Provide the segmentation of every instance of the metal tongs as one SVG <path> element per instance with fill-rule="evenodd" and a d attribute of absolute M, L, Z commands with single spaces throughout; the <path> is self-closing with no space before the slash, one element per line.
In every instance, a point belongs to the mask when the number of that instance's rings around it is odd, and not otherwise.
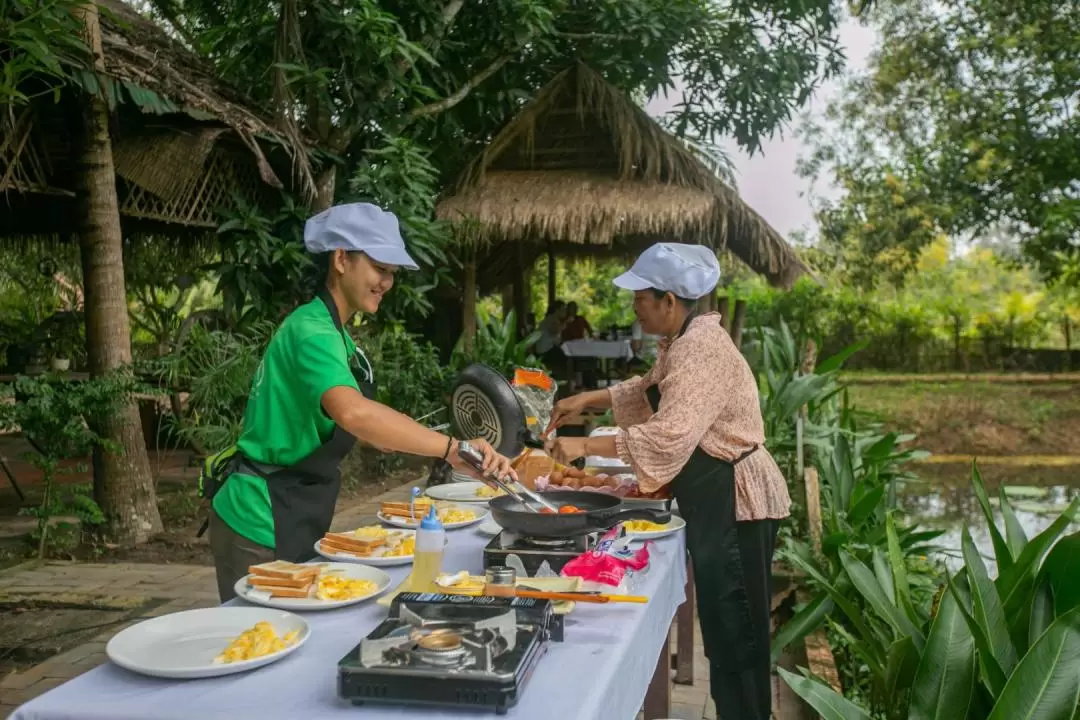
<path fill-rule="evenodd" d="M 531 500 L 548 510 L 557 513 L 558 508 L 539 495 L 517 482 L 506 478 L 499 478 L 489 475 L 485 476 L 483 469 L 483 455 L 466 441 L 460 441 L 458 447 L 458 455 L 475 470 L 481 475 L 481 480 L 490 486 L 504 491 L 532 512 L 539 513 L 538 509 L 528 501 Z"/>

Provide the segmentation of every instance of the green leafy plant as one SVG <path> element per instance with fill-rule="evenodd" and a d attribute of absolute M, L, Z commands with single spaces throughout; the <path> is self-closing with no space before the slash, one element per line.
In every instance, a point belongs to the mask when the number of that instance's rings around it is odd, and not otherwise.
<path fill-rule="evenodd" d="M 845 577 L 853 591 L 831 582 L 827 596 L 859 632 L 857 648 L 881 685 L 882 694 L 873 698 L 868 709 L 842 697 L 826 685 L 780 671 L 795 692 L 826 718 L 965 718 L 972 720 L 1019 718 L 1072 719 L 1077 714 L 1080 685 L 1080 578 L 1075 571 L 1076 554 L 1080 548 L 1080 532 L 1061 538 L 1080 513 L 1080 499 L 1076 499 L 1045 531 L 1029 539 L 1016 519 L 1003 487 L 998 496 L 1005 532 L 997 526 L 981 476 L 973 464 L 971 480 L 990 531 L 999 575 L 992 579 L 966 528 L 962 535 L 963 570 L 940 586 L 936 611 L 925 617 L 909 603 L 912 587 L 893 551 L 884 563 L 841 554 Z M 887 528 L 890 550 L 900 544 L 891 526 Z"/>
<path fill-rule="evenodd" d="M 501 321 L 493 315 L 480 314 L 478 318 L 476 338 L 471 352 L 466 352 L 464 338 L 460 339 L 455 347 L 451 361 L 452 366 L 458 371 L 471 363 L 478 362 L 488 365 L 508 378 L 512 377 L 516 367 L 543 367 L 540 360 L 531 353 L 531 348 L 539 337 L 539 332 L 535 332 L 520 341 L 516 335 L 516 320 L 514 312 L 510 311 Z"/>
<path fill-rule="evenodd" d="M 0 397 L 0 429 L 22 432 L 37 450 L 26 454 L 26 460 L 43 473 L 44 496 L 40 507 L 34 514 L 37 518 L 38 555 L 44 557 L 48 538 L 49 520 L 58 511 L 71 507 L 81 513 L 80 517 L 90 524 L 100 524 L 104 518 L 92 499 L 78 493 L 58 500 L 54 493 L 54 481 L 57 476 L 73 471 L 70 465 L 62 465 L 63 461 L 84 458 L 97 446 L 109 452 L 121 452 L 122 448 L 92 430 L 99 420 L 111 415 L 137 392 L 148 391 L 130 373 L 119 371 L 108 376 L 84 381 L 73 381 L 51 375 L 34 378 L 19 376 L 11 386 L 7 386 Z"/>
<path fill-rule="evenodd" d="M 276 326 L 268 322 L 257 322 L 242 332 L 208 329 L 200 324 L 193 325 L 183 344 L 164 357 L 144 364 L 146 372 L 160 381 L 173 395 L 171 422 L 176 433 L 200 453 L 206 454 L 234 444 L 240 436 L 244 411 L 254 375 Z M 180 393 L 187 393 L 187 404 L 181 404 Z"/>

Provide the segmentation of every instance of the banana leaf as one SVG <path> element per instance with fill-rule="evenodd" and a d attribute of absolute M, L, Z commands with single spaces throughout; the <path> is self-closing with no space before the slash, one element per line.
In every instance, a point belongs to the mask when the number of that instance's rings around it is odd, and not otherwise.
<path fill-rule="evenodd" d="M 1041 570 L 1053 591 L 1053 608 L 1056 615 L 1061 616 L 1080 605 L 1080 532 L 1063 537 L 1048 554 Z M 1033 642 L 1037 636 L 1033 635 L 1031 637 Z"/>
<path fill-rule="evenodd" d="M 778 661 L 785 648 L 794 642 L 800 641 L 818 628 L 835 607 L 835 603 L 831 600 L 827 594 L 821 594 L 799 611 L 776 632 L 771 648 L 771 661 L 774 663 Z"/>
<path fill-rule="evenodd" d="M 920 661 L 920 656 L 910 637 L 905 636 L 896 641 L 891 645 L 887 654 L 886 669 L 884 681 L 884 698 L 890 703 L 894 703 L 904 692 L 912 687 L 912 683 Z M 890 715 L 897 717 L 902 716 L 902 708 L 894 707 Z"/>
<path fill-rule="evenodd" d="M 1004 689 L 1007 679 L 997 662 L 992 650 L 991 645 L 982 627 L 971 614 L 957 584 L 951 577 L 947 577 L 947 585 L 950 594 L 956 602 L 956 607 L 969 629 L 979 656 L 979 662 L 982 667 L 984 681 L 987 689 L 993 697 L 997 698 Z"/>
<path fill-rule="evenodd" d="M 987 492 L 976 463 L 972 461 L 971 480 L 973 489 L 985 517 L 993 546 L 999 577 L 1012 567 L 1014 559 L 1009 546 L 997 528 Z"/>
<path fill-rule="evenodd" d="M 874 573 L 875 577 L 885 593 L 888 600 L 895 605 L 897 604 L 896 595 L 896 591 L 893 574 L 889 566 L 889 562 L 880 548 L 876 546 L 872 548 L 872 560 Z"/>
<path fill-rule="evenodd" d="M 875 674 L 883 674 L 884 662 L 883 652 L 873 652 L 879 649 L 874 639 L 877 637 L 867 625 L 860 611 L 848 598 L 847 594 L 841 590 L 832 582 L 822 574 L 814 564 L 794 553 L 788 553 L 783 556 L 789 563 L 805 573 L 821 587 L 835 604 L 848 618 L 857 631 L 866 642 L 856 647 L 867 652 L 868 656 L 864 658 Z"/>
<path fill-rule="evenodd" d="M 854 502 L 848 513 L 848 519 L 853 525 L 858 526 L 868 519 L 871 515 L 881 504 L 885 491 L 885 486 L 878 486 L 865 492 L 862 496 L 855 500 L 855 494 L 851 497 Z"/>
<path fill-rule="evenodd" d="M 1035 581 L 1044 557 L 1054 543 L 1075 519 L 1077 510 L 1080 509 L 1080 498 L 1076 498 L 1070 504 L 1067 510 L 1048 527 L 1028 543 L 1014 565 L 1006 571 L 999 568 L 999 576 L 996 581 L 996 585 L 1014 642 L 1021 647 L 1027 646 L 1027 633 L 1029 618 L 1025 612 L 1031 605 L 1031 594 L 1034 589 Z"/>
<path fill-rule="evenodd" d="M 1017 653 L 1010 636 L 1000 598 L 973 541 L 966 525 L 962 528 L 962 552 L 969 580 L 973 604 L 973 615 L 987 639 L 992 654 L 1002 672 L 1007 676 L 1011 673 L 1017 662 Z"/>
<path fill-rule="evenodd" d="M 782 668 L 777 668 L 778 673 L 794 692 L 806 702 L 825 720 L 871 720 L 871 716 L 864 710 L 823 683 L 790 672 Z"/>
<path fill-rule="evenodd" d="M 994 706 L 988 720 L 1009 720 L 1026 719 L 1049 720 L 1070 720 L 1075 716 L 1080 698 L 1080 606 L 1057 619 L 1033 645 L 1017 666 Z"/>
<path fill-rule="evenodd" d="M 896 603 L 907 615 L 913 623 L 917 623 L 919 619 L 911 599 L 909 580 L 907 576 L 905 559 L 901 547 L 895 524 L 894 513 L 889 513 L 886 517 L 886 535 L 889 563 L 893 576 L 893 584 L 895 591 Z"/>
<path fill-rule="evenodd" d="M 967 717 L 975 685 L 976 661 L 974 639 L 961 614 L 956 595 L 946 592 L 942 597 L 937 614 L 931 626 L 926 646 L 920 658 L 913 683 L 909 709 L 909 720 L 962 720 Z"/>
<path fill-rule="evenodd" d="M 1006 533 L 1006 542 L 1014 559 L 1019 557 L 1027 543 L 1028 539 L 1018 519 L 1002 484 L 999 488 L 999 507 L 1004 521 Z"/>
<path fill-rule="evenodd" d="M 1054 598 L 1051 581 L 1043 575 L 1038 581 L 1032 597 L 1032 604 L 1029 621 L 1028 636 L 1029 642 L 1035 642 L 1043 635 L 1055 619 Z"/>
<path fill-rule="evenodd" d="M 926 639 L 922 633 L 900 609 L 887 598 L 884 591 L 873 575 L 872 571 L 846 551 L 842 549 L 839 554 L 841 564 L 853 584 L 862 596 L 878 615 L 890 625 L 897 634 L 911 636 L 917 649 L 921 653 Z"/>

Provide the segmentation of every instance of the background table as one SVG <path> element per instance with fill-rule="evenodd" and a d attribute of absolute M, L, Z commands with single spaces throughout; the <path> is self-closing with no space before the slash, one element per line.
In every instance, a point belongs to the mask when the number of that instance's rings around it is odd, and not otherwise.
<path fill-rule="evenodd" d="M 586 357 L 602 359 L 620 359 L 629 360 L 633 358 L 633 353 L 630 340 L 626 339 L 620 340 L 599 340 L 584 339 L 569 341 L 562 344 L 561 348 L 566 357 Z"/>
<path fill-rule="evenodd" d="M 257 718 L 261 720 L 316 720 L 338 718 L 373 720 L 403 718 L 456 720 L 495 717 L 494 713 L 408 706 L 351 705 L 337 697 L 336 664 L 386 616 L 386 609 L 372 601 L 356 606 L 329 611 L 302 613 L 313 631 L 309 641 L 292 655 L 262 669 L 226 677 L 187 681 L 172 681 L 141 676 L 107 663 L 25 704 L 11 716 L 13 720 L 166 720 Z M 579 605 L 566 619 L 565 642 L 549 643 L 547 655 L 541 659 L 520 700 L 506 717 L 533 720 L 632 720 L 640 710 L 660 653 L 667 648 L 668 632 L 677 609 L 683 601 L 686 576 L 684 537 L 680 533 L 653 542 L 650 569 L 636 579 L 632 592 L 649 596 L 649 604 Z M 489 539 L 471 528 L 450 531 L 443 569 L 481 572 L 483 547 Z M 388 568 L 396 585 L 407 576 L 411 566 Z"/>

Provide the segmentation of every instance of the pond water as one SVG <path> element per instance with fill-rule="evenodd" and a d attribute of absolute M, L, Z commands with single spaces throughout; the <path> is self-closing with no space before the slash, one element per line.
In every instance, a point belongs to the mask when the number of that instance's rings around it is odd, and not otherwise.
<path fill-rule="evenodd" d="M 992 541 L 982 512 L 972 487 L 968 465 L 960 467 L 940 466 L 925 466 L 918 468 L 919 481 L 906 484 L 898 493 L 900 504 L 912 518 L 930 527 L 947 530 L 937 542 L 943 547 L 947 566 L 954 571 L 963 566 L 960 552 L 962 527 L 966 524 L 976 545 L 986 560 L 991 572 L 995 571 Z M 1004 481 L 1006 494 L 1019 522 L 1029 539 L 1046 529 L 1080 493 L 1080 469 L 1075 470 L 1076 478 L 1071 477 L 1073 473 L 1026 471 L 1013 469 L 1010 475 L 1019 476 L 1026 485 L 991 477 L 983 473 L 991 503 L 997 515 L 998 488 Z M 1065 534 L 1080 531 L 1080 523 L 1074 523 Z M 998 514 L 998 527 L 1004 535 L 1004 526 Z"/>

